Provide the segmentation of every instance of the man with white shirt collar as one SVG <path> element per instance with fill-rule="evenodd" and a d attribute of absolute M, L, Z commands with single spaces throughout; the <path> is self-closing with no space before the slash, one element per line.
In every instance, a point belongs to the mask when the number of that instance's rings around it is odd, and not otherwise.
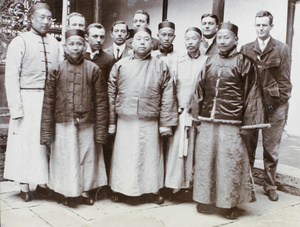
<path fill-rule="evenodd" d="M 247 44 L 242 47 L 240 52 L 252 58 L 257 63 L 259 74 L 258 78 L 262 88 L 265 107 L 271 128 L 265 129 L 262 130 L 263 143 L 264 153 L 263 151 L 265 172 L 264 189 L 268 197 L 272 201 L 277 201 L 279 197 L 276 191 L 276 187 L 275 183 L 276 177 L 276 170 L 278 163 L 278 157 L 281 138 L 284 127 L 287 119 L 288 101 L 291 96 L 292 85 L 290 80 L 291 58 L 290 51 L 288 45 L 277 40 L 270 36 L 270 33 L 273 27 L 273 17 L 271 13 L 267 11 L 260 11 L 256 14 L 255 21 L 255 27 L 257 35 L 257 39 L 253 42 Z M 245 139 L 248 151 L 250 163 L 252 167 L 254 166 L 255 154 L 258 138 L 258 130 L 253 130 L 250 134 L 245 136 Z"/>
<path fill-rule="evenodd" d="M 200 44 L 200 49 L 201 55 L 211 55 L 219 52 L 219 50 L 217 47 L 215 37 L 218 30 L 218 27 L 219 21 L 217 16 L 213 14 L 203 14 L 201 18 L 201 29 L 203 34 L 203 38 L 201 43 Z"/>
<path fill-rule="evenodd" d="M 84 55 L 85 58 L 92 61 L 98 65 L 101 70 L 101 72 L 107 82 L 111 68 L 115 62 L 115 58 L 103 51 L 102 47 L 105 40 L 105 30 L 103 26 L 101 24 L 97 23 L 93 23 L 88 26 L 86 31 L 87 33 L 87 37 L 86 39 L 89 45 L 88 46 L 85 54 Z"/>
<path fill-rule="evenodd" d="M 120 60 L 120 59 L 125 57 L 130 55 L 129 54 L 128 51 L 130 50 L 126 43 L 126 39 L 127 39 L 129 35 L 128 31 L 128 27 L 126 23 L 123 21 L 117 21 L 113 23 L 110 34 L 114 42 L 110 47 L 104 50 L 107 53 L 114 57 L 116 61 Z"/>

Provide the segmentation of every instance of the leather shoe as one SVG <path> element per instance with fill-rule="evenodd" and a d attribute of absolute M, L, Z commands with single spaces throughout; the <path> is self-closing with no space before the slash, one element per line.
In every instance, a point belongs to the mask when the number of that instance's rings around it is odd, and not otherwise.
<path fill-rule="evenodd" d="M 200 213 L 205 214 L 211 214 L 215 212 L 216 210 L 216 208 L 214 204 L 206 204 L 198 203 L 196 209 L 197 207 L 197 211 Z"/>
<path fill-rule="evenodd" d="M 157 194 L 153 194 L 153 198 L 152 202 L 159 205 L 164 203 L 164 198 L 161 196 Z"/>
<path fill-rule="evenodd" d="M 30 192 L 26 192 L 20 191 L 20 196 L 22 200 L 23 198 L 24 202 L 28 202 L 32 200 L 32 196 Z"/>
<path fill-rule="evenodd" d="M 52 192 L 48 187 L 46 188 L 41 187 L 38 185 L 37 184 L 36 191 L 41 197 L 46 198 L 50 197 L 52 194 Z"/>
<path fill-rule="evenodd" d="M 266 192 L 269 199 L 269 200 L 274 201 L 278 201 L 279 197 L 275 190 L 276 189 L 271 189 Z"/>
<path fill-rule="evenodd" d="M 234 220 L 238 219 L 238 211 L 237 207 L 233 207 L 229 209 L 226 209 L 229 211 L 227 211 L 225 216 L 226 216 L 227 219 Z"/>
<path fill-rule="evenodd" d="M 93 198 L 81 196 L 81 203 L 83 204 L 92 206 L 94 204 L 95 200 Z"/>

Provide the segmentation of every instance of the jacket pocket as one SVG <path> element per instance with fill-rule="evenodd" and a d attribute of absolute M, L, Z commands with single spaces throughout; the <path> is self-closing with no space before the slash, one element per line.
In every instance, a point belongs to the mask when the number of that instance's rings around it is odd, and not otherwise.
<path fill-rule="evenodd" d="M 265 68 L 267 69 L 276 67 L 276 68 L 280 66 L 281 60 L 279 59 L 273 59 L 271 60 L 266 62 L 265 64 Z"/>
<path fill-rule="evenodd" d="M 268 87 L 267 89 L 268 91 L 268 93 L 271 97 L 278 98 L 280 97 L 279 87 L 278 89 L 277 83 L 276 85 L 272 87 Z"/>
<path fill-rule="evenodd" d="M 137 115 L 138 103 L 138 97 L 134 97 L 122 98 L 118 96 L 116 102 L 116 112 L 117 114 L 132 115 Z"/>

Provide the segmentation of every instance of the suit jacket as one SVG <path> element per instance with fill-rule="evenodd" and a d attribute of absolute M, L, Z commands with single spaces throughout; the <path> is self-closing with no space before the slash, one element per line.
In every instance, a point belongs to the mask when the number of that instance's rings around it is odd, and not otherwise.
<path fill-rule="evenodd" d="M 129 56 L 131 55 L 127 52 L 131 50 L 130 49 L 127 45 L 127 43 L 125 47 L 125 48 L 120 58 L 118 59 L 116 59 L 114 55 L 114 52 L 113 45 L 112 45 L 109 47 L 103 50 L 105 51 L 105 52 L 113 57 L 114 57 L 116 61 L 116 62 L 122 58 Z"/>
<path fill-rule="evenodd" d="M 281 104 L 285 104 L 291 96 L 291 92 L 292 86 L 290 79 L 291 60 L 291 56 L 290 51 L 288 45 L 281 42 L 271 37 L 268 43 L 263 52 L 260 49 L 258 41 L 256 40 L 241 47 L 241 53 L 247 55 L 254 60 L 257 64 L 259 73 L 258 77 L 260 82 L 262 86 L 264 97 L 264 102 L 266 106 L 267 111 L 271 113 Z"/>
<path fill-rule="evenodd" d="M 101 74 L 102 74 L 106 82 L 107 83 L 109 76 L 110 71 L 113 65 L 116 61 L 113 57 L 102 50 L 100 50 L 98 55 L 97 53 L 92 60 L 90 57 L 90 53 L 86 52 L 85 54 L 84 52 L 84 58 L 93 62 L 97 65 L 98 65 L 101 70 Z"/>
<path fill-rule="evenodd" d="M 216 43 L 216 39 L 215 37 L 212 43 L 208 48 L 205 53 L 206 56 L 209 56 L 214 54 L 219 53 L 219 48 L 218 48 Z M 202 45 L 203 45 L 203 41 L 199 44 Z"/>

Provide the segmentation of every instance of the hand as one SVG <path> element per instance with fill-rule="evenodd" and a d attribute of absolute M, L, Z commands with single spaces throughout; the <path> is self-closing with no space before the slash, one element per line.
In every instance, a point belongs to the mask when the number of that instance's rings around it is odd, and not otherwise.
<path fill-rule="evenodd" d="M 159 127 L 159 131 L 161 136 L 173 136 L 172 128 L 170 127 Z"/>
<path fill-rule="evenodd" d="M 109 125 L 108 133 L 111 134 L 115 134 L 116 132 L 116 125 Z"/>

